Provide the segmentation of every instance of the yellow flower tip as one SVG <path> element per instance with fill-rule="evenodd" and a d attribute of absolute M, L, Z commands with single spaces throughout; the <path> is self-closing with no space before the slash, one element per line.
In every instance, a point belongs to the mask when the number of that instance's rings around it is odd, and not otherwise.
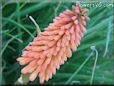
<path fill-rule="evenodd" d="M 34 81 L 37 76 L 38 72 L 36 71 L 32 73 L 29 78 L 30 81 Z"/>

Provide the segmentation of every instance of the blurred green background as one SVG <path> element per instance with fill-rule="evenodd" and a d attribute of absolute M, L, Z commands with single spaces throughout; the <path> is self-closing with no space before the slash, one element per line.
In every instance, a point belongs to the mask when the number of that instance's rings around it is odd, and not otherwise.
<path fill-rule="evenodd" d="M 93 85 L 94 84 L 114 84 L 114 80 L 113 82 L 114 76 L 114 63 L 114 48 L 113 50 L 114 44 L 114 38 L 113 40 L 114 28 L 113 30 L 114 22 L 113 17 L 114 13 L 113 11 L 113 7 L 109 6 L 110 7 L 106 7 L 100 6 L 102 7 L 87 7 L 89 10 L 88 16 L 92 19 L 88 21 L 86 26 L 87 30 L 84 37 L 81 41 L 81 44 L 76 52 L 73 52 L 73 56 L 63 65 L 61 67 L 53 77 L 52 79 L 45 83 L 46 84 L 53 84 L 51 85 L 58 84 L 71 84 L 69 85 L 76 84 L 90 84 L 91 81 Z M 28 45 L 33 39 L 36 35 L 36 30 L 35 26 L 28 16 L 32 16 L 36 21 L 39 24 L 41 31 L 44 31 L 44 28 L 48 26 L 52 21 L 55 16 L 57 16 L 63 11 L 67 9 L 71 9 L 72 5 L 76 5 L 76 3 L 72 2 L 58 2 L 54 3 L 48 2 L 41 2 L 29 3 L 25 2 L 21 3 L 12 3 L 4 2 L 6 3 L 2 3 L 2 52 L 1 50 L 2 58 L 2 70 L 3 68 L 2 84 L 11 84 L 15 83 L 20 76 L 20 71 L 22 67 L 19 64 L 16 60 L 21 54 L 24 47 Z M 96 52 L 92 53 L 92 56 L 91 54 L 92 50 L 90 48 L 91 46 L 95 46 L 99 55 L 96 58 Z M 39 84 L 39 82 L 38 77 L 35 81 L 27 83 L 30 84 Z M 97 59 L 96 62 L 95 71 L 93 71 L 94 66 L 95 62 L 95 59 Z M 93 80 L 91 80 L 92 75 L 93 73 Z"/>

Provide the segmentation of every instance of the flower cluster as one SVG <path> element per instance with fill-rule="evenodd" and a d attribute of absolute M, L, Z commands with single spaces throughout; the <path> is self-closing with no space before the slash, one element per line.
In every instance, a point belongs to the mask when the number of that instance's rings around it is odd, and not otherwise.
<path fill-rule="evenodd" d="M 49 25 L 46 29 L 45 27 L 45 31 L 40 33 L 39 36 L 35 37 L 33 41 L 33 42 L 29 43 L 31 44 L 27 46 L 23 52 L 21 57 L 20 57 L 16 60 L 19 61 L 20 65 L 26 65 L 21 71 L 22 74 L 30 74 L 29 80 L 32 81 L 34 81 L 37 76 L 39 76 L 40 82 L 40 83 L 44 83 L 44 81 L 47 81 L 52 78 L 52 75 L 56 73 L 56 69 L 59 69 L 60 67 L 60 65 L 64 64 L 64 62 L 68 60 L 66 59 L 72 56 L 72 54 L 71 49 L 75 51 L 77 50 L 77 47 L 80 43 L 80 41 L 86 31 L 85 27 L 84 27 L 86 24 L 86 20 L 90 19 L 89 18 L 86 13 L 87 13 L 87 9 L 81 8 L 81 6 L 79 2 L 77 7 L 73 6 L 72 7 L 72 11 L 68 10 L 68 9 L 60 14 L 57 18 L 56 16 L 54 20 L 53 18 L 53 23 L 49 24 Z"/>

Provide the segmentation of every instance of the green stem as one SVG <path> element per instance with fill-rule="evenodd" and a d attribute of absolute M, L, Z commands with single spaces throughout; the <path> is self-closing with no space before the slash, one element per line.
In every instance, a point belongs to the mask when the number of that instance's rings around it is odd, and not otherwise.
<path fill-rule="evenodd" d="M 96 53 L 96 56 L 93 69 L 91 78 L 90 83 L 91 86 L 93 82 L 94 74 L 95 70 L 98 57 L 98 52 L 95 48 L 94 46 L 93 49 Z"/>
<path fill-rule="evenodd" d="M 20 8 L 19 10 L 20 6 L 20 4 L 21 3 L 17 2 L 17 22 L 21 24 L 20 17 Z M 22 45 L 23 44 L 18 43 L 18 45 L 19 55 L 21 53 Z M 18 26 L 18 33 L 21 33 L 21 30 Z M 20 39 L 22 40 L 22 35 L 20 35 L 19 38 Z"/>

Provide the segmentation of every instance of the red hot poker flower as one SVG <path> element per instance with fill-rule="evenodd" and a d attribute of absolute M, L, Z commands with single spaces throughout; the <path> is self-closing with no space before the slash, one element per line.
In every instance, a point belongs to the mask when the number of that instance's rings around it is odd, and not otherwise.
<path fill-rule="evenodd" d="M 87 11 L 86 9 L 82 9 L 80 3 L 78 3 L 78 7 L 72 6 L 72 11 L 68 10 L 68 9 L 62 13 L 60 13 L 60 15 L 54 19 L 53 18 L 53 23 L 49 24 L 49 25 L 46 29 L 45 27 L 45 31 L 40 33 L 40 35 L 35 38 L 26 48 L 24 52 L 23 50 L 22 56 L 17 59 L 18 62 L 19 60 L 20 65 L 26 65 L 21 71 L 22 74 L 30 74 L 29 80 L 32 81 L 34 81 L 37 76 L 39 76 L 40 82 L 40 83 L 44 83 L 42 82 L 47 81 L 52 78 L 52 75 L 56 73 L 56 69 L 59 69 L 60 67 L 60 65 L 64 64 L 65 60 L 66 62 L 68 57 L 69 59 L 72 55 L 71 49 L 75 51 L 77 50 L 77 47 L 80 43 L 80 41 L 86 31 L 85 27 L 84 27 L 86 24 L 86 20 L 87 20 L 90 18 L 86 15 Z"/>

